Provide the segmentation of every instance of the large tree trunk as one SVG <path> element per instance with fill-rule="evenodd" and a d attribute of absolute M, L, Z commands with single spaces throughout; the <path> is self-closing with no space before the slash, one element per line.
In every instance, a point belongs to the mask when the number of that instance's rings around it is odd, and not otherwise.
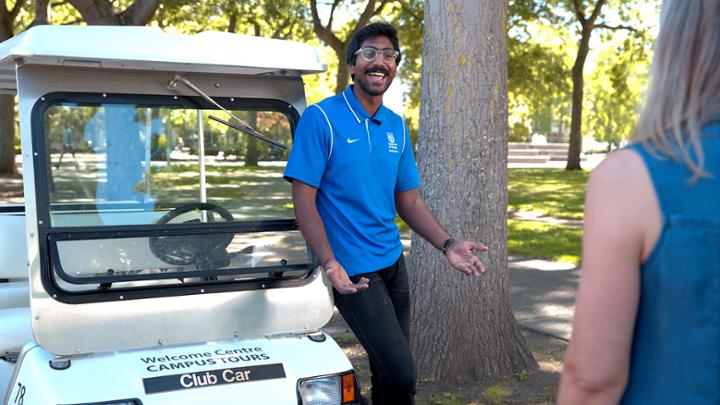
<path fill-rule="evenodd" d="M 581 170 L 580 157 L 582 150 L 582 120 L 584 88 L 584 79 L 583 74 L 584 66 L 589 50 L 589 43 L 593 27 L 589 24 L 582 27 L 581 39 L 572 72 L 573 89 L 572 98 L 571 129 L 569 140 L 569 145 L 566 170 Z"/>
<path fill-rule="evenodd" d="M 424 183 L 420 192 L 426 203 L 451 233 L 457 237 L 486 243 L 490 248 L 489 253 L 481 257 L 488 271 L 478 279 L 471 279 L 450 268 L 443 255 L 415 234 L 412 241 L 410 281 L 413 292 L 411 345 L 416 361 L 419 378 L 450 381 L 487 380 L 538 367 L 521 335 L 511 310 L 508 284 L 507 241 L 507 47 L 504 23 L 507 3 L 494 0 L 463 1 L 459 0 L 428 0 L 425 5 L 420 130 L 418 157 L 420 173 Z"/>

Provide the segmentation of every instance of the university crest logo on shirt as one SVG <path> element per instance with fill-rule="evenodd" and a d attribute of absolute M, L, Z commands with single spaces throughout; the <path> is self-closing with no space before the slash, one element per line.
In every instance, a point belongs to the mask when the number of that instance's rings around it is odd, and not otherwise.
<path fill-rule="evenodd" d="M 387 135 L 388 145 L 388 152 L 393 153 L 399 153 L 398 146 L 395 140 L 394 136 L 392 132 L 387 132 L 386 135 Z"/>

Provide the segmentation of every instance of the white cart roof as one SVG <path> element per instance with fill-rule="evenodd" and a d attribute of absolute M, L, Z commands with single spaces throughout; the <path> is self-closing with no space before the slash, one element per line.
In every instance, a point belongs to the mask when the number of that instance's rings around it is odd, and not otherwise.
<path fill-rule="evenodd" d="M 193 35 L 169 34 L 156 27 L 102 26 L 59 26 L 46 25 L 34 27 L 0 44 L 0 90 L 15 90 L 15 62 L 34 64 L 96 68 L 200 72 L 228 74 L 261 74 L 286 73 L 303 74 L 323 72 L 327 67 L 320 60 L 315 48 L 308 44 L 222 32 L 208 31 Z"/>

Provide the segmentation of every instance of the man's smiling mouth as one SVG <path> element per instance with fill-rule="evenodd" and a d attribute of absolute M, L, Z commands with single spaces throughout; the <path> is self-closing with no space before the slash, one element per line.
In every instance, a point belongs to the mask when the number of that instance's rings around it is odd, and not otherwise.
<path fill-rule="evenodd" d="M 383 68 L 375 67 L 376 68 L 371 68 L 366 71 L 366 75 L 379 78 L 383 78 L 389 75 L 389 72 Z"/>

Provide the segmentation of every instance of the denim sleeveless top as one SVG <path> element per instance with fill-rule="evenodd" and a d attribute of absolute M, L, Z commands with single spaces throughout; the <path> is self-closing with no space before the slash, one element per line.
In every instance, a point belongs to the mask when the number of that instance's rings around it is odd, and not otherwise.
<path fill-rule="evenodd" d="M 690 183 L 691 171 L 681 162 L 654 155 L 638 144 L 629 147 L 641 155 L 652 179 L 662 215 L 662 229 L 655 248 L 641 267 L 641 292 L 632 346 L 628 385 L 621 400 L 621 404 L 720 404 L 720 121 L 703 128 L 703 144 L 705 155 L 705 170 L 715 176 Z"/>

